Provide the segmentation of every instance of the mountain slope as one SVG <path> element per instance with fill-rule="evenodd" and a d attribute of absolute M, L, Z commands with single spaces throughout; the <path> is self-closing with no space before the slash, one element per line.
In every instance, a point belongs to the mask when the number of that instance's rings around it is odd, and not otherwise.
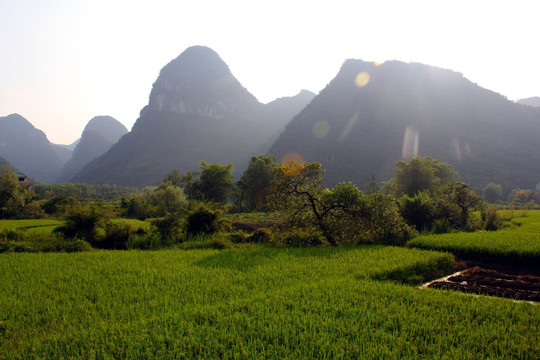
<path fill-rule="evenodd" d="M 5 117 L 0 117 L 0 155 L 27 175 L 45 183 L 52 182 L 55 180 L 63 164 L 63 162 L 55 151 L 45 135 L 42 131 L 37 129 L 27 120 L 19 114 L 12 114 Z"/>
<path fill-rule="evenodd" d="M 527 105 L 535 107 L 540 107 L 540 97 L 530 97 L 532 98 L 528 98 L 517 100 L 517 103 L 525 105 Z"/>
<path fill-rule="evenodd" d="M 122 137 L 108 152 L 89 164 L 74 177 L 72 181 L 94 183 L 110 183 L 140 187 L 157 183 L 171 170 L 177 169 L 181 172 L 198 169 L 201 159 L 210 162 L 233 163 L 237 175 L 247 166 L 249 158 L 261 150 L 261 146 L 269 142 L 295 114 L 284 112 L 273 114 L 241 85 L 234 77 L 225 63 L 214 51 L 206 47 L 194 46 L 186 50 L 162 69 L 152 89 L 148 105 L 143 109 L 131 132 Z"/>
<path fill-rule="evenodd" d="M 80 139 L 73 152 L 72 157 L 64 166 L 58 180 L 62 182 L 70 179 L 87 164 L 104 153 L 124 135 L 128 132 L 124 125 L 119 122 L 115 119 L 109 116 L 97 116 L 90 120 L 84 129 Z"/>
<path fill-rule="evenodd" d="M 540 179 L 540 168 L 531 164 L 540 164 L 540 109 L 518 105 L 495 93 L 477 86 L 458 73 L 421 64 L 392 61 L 379 65 L 359 60 L 346 60 L 336 77 L 302 112 L 295 117 L 268 151 L 279 159 L 288 154 L 295 153 L 307 161 L 320 161 L 326 170 L 326 182 L 330 185 L 349 180 L 361 186 L 369 182 L 373 174 L 380 181 L 393 177 L 395 161 L 415 154 L 436 158 L 452 163 L 465 181 L 478 188 L 492 182 L 503 184 L 508 189 L 515 187 L 532 188 Z"/>

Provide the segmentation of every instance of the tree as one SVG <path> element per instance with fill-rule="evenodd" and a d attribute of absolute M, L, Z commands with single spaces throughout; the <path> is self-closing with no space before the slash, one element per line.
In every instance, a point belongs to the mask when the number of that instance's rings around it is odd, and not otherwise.
<path fill-rule="evenodd" d="M 275 156 L 261 155 L 252 157 L 247 168 L 244 172 L 237 184 L 239 191 L 239 202 L 240 206 L 245 206 L 248 210 L 259 209 L 263 209 L 266 205 L 267 201 L 268 189 L 273 178 L 277 165 Z"/>
<path fill-rule="evenodd" d="M 234 187 L 232 171 L 234 166 L 230 163 L 226 165 L 218 163 L 210 164 L 205 161 L 201 161 L 200 168 L 201 172 L 189 172 L 185 175 L 173 175 L 176 182 L 184 187 L 184 191 L 190 200 L 211 201 L 209 202 L 225 203 L 228 197 L 231 193 Z"/>
<path fill-rule="evenodd" d="M 156 207 L 158 216 L 164 216 L 168 213 L 175 213 L 179 211 L 182 207 L 185 202 L 184 194 L 182 188 L 176 186 L 169 182 L 164 182 L 160 184 L 150 192 L 147 192 L 148 202 Z"/>
<path fill-rule="evenodd" d="M 336 246 L 337 243 L 325 219 L 329 213 L 330 209 L 326 208 L 321 200 L 324 189 L 322 185 L 322 166 L 318 162 L 299 164 L 293 160 L 291 162 L 283 164 L 277 169 L 269 191 L 271 208 L 283 210 L 288 216 L 290 223 L 302 225 L 315 225 L 331 245 Z"/>
<path fill-rule="evenodd" d="M 24 218 L 28 218 L 41 217 L 43 213 L 36 201 L 37 199 L 36 195 L 26 186 L 19 184 L 17 176 L 9 167 L 3 166 L 0 170 L 0 218 L 7 218 L 11 217 Z"/>
<path fill-rule="evenodd" d="M 417 231 L 430 230 L 433 219 L 433 200 L 430 193 L 427 191 L 417 193 L 413 198 L 407 195 L 403 195 L 399 201 L 400 213 L 408 224 L 415 227 Z"/>
<path fill-rule="evenodd" d="M 12 210 L 10 204 L 17 195 L 18 191 L 18 186 L 17 177 L 15 173 L 11 169 L 4 165 L 0 170 L 0 219 L 11 215 Z"/>
<path fill-rule="evenodd" d="M 483 189 L 483 199 L 490 203 L 494 203 L 501 199 L 503 190 L 502 185 L 493 183 L 488 183 Z"/>
<path fill-rule="evenodd" d="M 334 247 L 340 243 L 365 242 L 383 242 L 388 241 L 403 242 L 410 234 L 410 229 L 399 214 L 395 201 L 389 196 L 377 193 L 365 195 L 355 186 L 351 183 L 341 183 L 331 190 L 322 187 L 322 176 L 323 172 L 321 164 L 313 163 L 300 165 L 293 161 L 287 164 L 283 164 L 276 170 L 276 174 L 270 188 L 270 204 L 275 209 L 282 209 L 288 218 L 289 223 L 301 227 L 315 227 L 326 239 Z"/>
<path fill-rule="evenodd" d="M 428 157 L 423 158 L 416 156 L 407 161 L 400 160 L 396 164 L 395 175 L 395 188 L 397 195 L 402 194 L 406 194 L 410 196 L 414 196 L 419 192 L 426 190 L 431 192 L 435 192 L 439 186 L 454 182 L 458 180 L 459 176 L 451 165 L 442 161 Z"/>
<path fill-rule="evenodd" d="M 202 195 L 202 200 L 207 201 L 221 203 L 225 203 L 234 186 L 232 171 L 234 166 L 230 163 L 226 165 L 218 163 L 210 164 L 204 161 L 201 161 L 201 174 L 197 185 L 197 189 Z"/>
<path fill-rule="evenodd" d="M 482 204 L 482 202 L 479 196 L 464 183 L 452 183 L 444 186 L 439 189 L 436 195 L 435 211 L 438 218 L 446 218 L 455 226 L 462 229 L 466 229 L 467 227 L 470 210 Z"/>

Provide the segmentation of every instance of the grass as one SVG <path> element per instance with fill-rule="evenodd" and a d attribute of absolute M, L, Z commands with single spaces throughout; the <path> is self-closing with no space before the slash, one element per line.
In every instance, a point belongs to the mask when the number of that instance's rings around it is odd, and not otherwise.
<path fill-rule="evenodd" d="M 540 211 L 536 210 L 522 211 L 506 211 L 501 212 L 500 216 L 507 219 L 512 225 L 502 230 L 490 232 L 454 233 L 439 235 L 428 235 L 420 236 L 408 242 L 408 246 L 418 248 L 451 252 L 457 256 L 462 258 L 508 265 L 519 265 L 540 268 Z"/>
<path fill-rule="evenodd" d="M 412 249 L 376 246 L 359 247 L 283 249 L 254 247 L 245 249 L 219 250 L 108 251 L 68 254 L 0 254 L 0 358 L 14 359 L 62 358 L 107 359 L 233 358 L 328 359 L 351 358 L 365 359 L 384 358 L 417 359 L 421 358 L 482 359 L 537 358 L 540 348 L 540 310 L 538 306 L 495 298 L 466 296 L 451 292 L 419 289 L 388 280 L 413 281 L 427 271 L 448 266 L 452 260 L 448 254 Z"/>
<path fill-rule="evenodd" d="M 18 230 L 29 230 L 33 232 L 42 233 L 51 232 L 55 227 L 60 225 L 64 222 L 61 221 L 48 219 L 33 219 L 27 220 L 0 220 L 0 231 L 5 229 Z"/>

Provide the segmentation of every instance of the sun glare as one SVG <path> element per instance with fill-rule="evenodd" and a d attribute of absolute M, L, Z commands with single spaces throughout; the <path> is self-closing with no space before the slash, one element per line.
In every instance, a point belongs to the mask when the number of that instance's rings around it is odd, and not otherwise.
<path fill-rule="evenodd" d="M 281 160 L 281 168 L 286 175 L 293 176 L 298 175 L 302 172 L 304 165 L 305 161 L 300 154 L 296 152 L 292 152 L 284 155 Z"/>
<path fill-rule="evenodd" d="M 313 127 L 312 131 L 315 137 L 318 138 L 322 138 L 327 136 L 330 130 L 330 125 L 328 121 L 322 120 L 324 121 L 318 121 Z"/>
<path fill-rule="evenodd" d="M 355 79 L 355 85 L 360 88 L 364 87 L 365 86 L 369 83 L 370 79 L 370 75 L 366 72 L 362 72 L 358 74 Z"/>
<path fill-rule="evenodd" d="M 402 159 L 408 159 L 418 155 L 419 137 L 419 132 L 411 126 L 408 126 L 405 131 L 402 152 Z"/>

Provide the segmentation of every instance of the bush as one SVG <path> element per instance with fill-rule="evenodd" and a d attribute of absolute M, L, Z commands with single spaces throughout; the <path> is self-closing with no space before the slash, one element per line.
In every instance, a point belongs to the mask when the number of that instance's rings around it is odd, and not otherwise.
<path fill-rule="evenodd" d="M 488 231 L 494 231 L 498 230 L 499 226 L 499 222 L 498 218 L 497 209 L 495 208 L 488 208 L 486 211 L 485 230 Z"/>
<path fill-rule="evenodd" d="M 432 225 L 431 232 L 435 234 L 442 234 L 450 232 L 452 228 L 451 224 L 448 220 L 443 218 L 444 219 L 438 219 L 434 221 Z"/>
<path fill-rule="evenodd" d="M 127 249 L 127 245 L 130 240 L 134 235 L 134 229 L 130 224 L 126 223 L 120 223 L 108 221 L 105 225 L 105 234 L 104 238 L 100 239 L 96 239 L 92 244 L 92 246 L 103 249 L 110 249 L 123 250 Z"/>
<path fill-rule="evenodd" d="M 45 213 L 50 215 L 55 214 L 62 214 L 66 212 L 67 207 L 72 206 L 75 202 L 74 198 L 63 195 L 59 195 L 47 201 L 41 205 L 41 207 Z"/>
<path fill-rule="evenodd" d="M 399 210 L 401 215 L 409 225 L 413 226 L 420 232 L 430 229 L 433 219 L 433 205 L 429 193 L 425 192 L 421 192 L 412 197 L 405 195 L 402 197 L 399 203 Z"/>
<path fill-rule="evenodd" d="M 162 237 L 158 233 L 154 232 L 147 232 L 149 233 L 142 232 L 138 232 L 140 233 L 135 232 L 131 238 L 127 241 L 126 245 L 127 249 L 151 250 L 155 250 L 159 249 L 163 247 Z"/>
<path fill-rule="evenodd" d="M 199 234 L 212 234 L 220 230 L 220 224 L 221 216 L 223 212 L 219 209 L 212 209 L 210 204 L 198 203 L 189 210 L 186 219 L 186 232 L 188 236 L 191 236 Z"/>
<path fill-rule="evenodd" d="M 277 244 L 293 247 L 298 247 L 319 246 L 323 245 L 327 243 L 324 236 L 316 231 L 302 228 L 296 228 L 289 231 L 280 234 L 275 237 L 275 240 L 279 243 Z"/>
<path fill-rule="evenodd" d="M 167 213 L 164 217 L 152 219 L 150 221 L 156 232 L 161 236 L 163 244 L 171 244 L 180 241 L 182 237 L 182 230 L 183 220 L 179 213 Z"/>
<path fill-rule="evenodd" d="M 72 209 L 69 215 L 67 215 L 64 224 L 54 229 L 53 233 L 61 233 L 65 238 L 72 239 L 76 238 L 85 240 L 92 244 L 97 240 L 98 227 L 98 223 L 103 220 L 103 215 L 97 208 L 90 208 L 87 206 L 80 206 Z"/>
<path fill-rule="evenodd" d="M 13 230 L 8 229 L 0 231 L 0 253 L 5 252 L 71 252 L 88 251 L 92 249 L 89 243 L 79 239 L 64 239 L 61 235 L 39 234 L 29 233 L 19 230 Z"/>

